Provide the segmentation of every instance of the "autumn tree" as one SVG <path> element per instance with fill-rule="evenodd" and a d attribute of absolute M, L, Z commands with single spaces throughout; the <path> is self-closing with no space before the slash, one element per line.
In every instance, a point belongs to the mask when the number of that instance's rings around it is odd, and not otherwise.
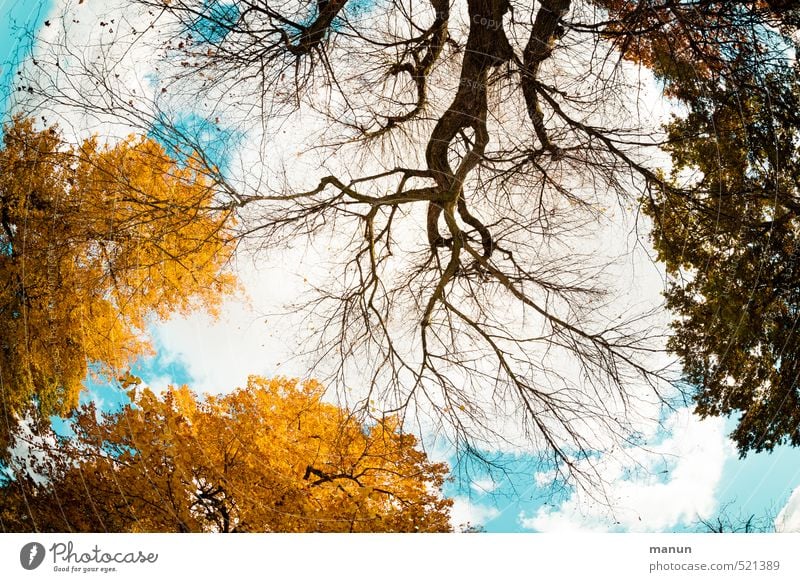
<path fill-rule="evenodd" d="M 668 125 L 669 151 L 673 160 L 671 178 L 654 182 L 643 209 L 654 218 L 654 245 L 673 278 L 666 295 L 668 306 L 676 315 L 669 346 L 681 359 L 685 381 L 694 388 L 697 410 L 702 416 L 742 414 L 732 435 L 742 455 L 750 451 L 770 450 L 783 443 L 800 444 L 800 393 L 798 386 L 798 240 L 800 234 L 798 150 L 800 123 L 796 55 L 800 10 L 791 2 L 705 2 L 686 5 L 668 3 L 646 11 L 630 2 L 605 2 L 621 22 L 613 34 L 625 56 L 655 67 L 669 93 L 682 101 L 688 112 Z M 648 28 L 650 34 L 637 37 L 636 30 Z"/>
<path fill-rule="evenodd" d="M 196 159 L 179 166 L 154 140 L 132 137 L 110 146 L 93 137 L 76 146 L 64 142 L 57 128 L 37 129 L 32 121 L 19 118 L 5 127 L 0 160 L 0 384 L 4 420 L 0 447 L 3 451 L 15 421 L 33 405 L 39 417 L 67 413 L 75 407 L 89 371 L 114 378 L 150 349 L 144 334 L 150 319 L 200 306 L 213 310 L 222 293 L 232 288 L 233 278 L 222 271 L 232 252 L 227 212 L 215 209 L 214 192 L 202 175 Z"/>
<path fill-rule="evenodd" d="M 682 358 L 687 381 L 698 387 L 698 411 L 704 415 L 742 414 L 733 435 L 741 452 L 769 450 L 782 443 L 800 444 L 800 395 L 797 384 L 798 312 L 798 220 L 797 113 L 799 102 L 793 70 L 768 71 L 758 82 L 770 91 L 768 101 L 766 92 L 720 91 L 719 100 L 712 106 L 694 106 L 686 120 L 675 121 L 670 130 L 683 137 L 672 148 L 677 170 L 698 172 L 696 185 L 688 196 L 679 188 L 665 188 L 655 197 L 650 212 L 657 217 L 656 247 L 676 278 L 667 294 L 670 308 L 678 315 L 670 345 Z"/>
<path fill-rule="evenodd" d="M 735 502 L 730 502 L 722 505 L 714 516 L 704 519 L 699 519 L 694 529 L 699 533 L 772 533 L 776 531 L 776 516 L 770 512 L 761 515 L 734 513 Z"/>
<path fill-rule="evenodd" d="M 443 498 L 441 491 L 448 465 L 430 462 L 413 435 L 401 432 L 395 417 L 365 427 L 347 411 L 322 401 L 323 389 L 317 382 L 251 377 L 246 387 L 222 396 L 198 397 L 185 387 L 171 388 L 160 396 L 144 389 L 135 399 L 135 404 L 99 421 L 92 407 L 81 409 L 72 426 L 76 435 L 63 440 L 36 468 L 48 480 L 38 485 L 22 471 L 5 482 L 0 518 L 5 531 L 215 532 L 449 532 L 449 500 Z"/>
<path fill-rule="evenodd" d="M 100 17 L 95 33 L 109 66 L 97 66 L 98 53 L 70 39 L 70 22 L 80 19 L 79 6 L 54 28 L 18 81 L 20 109 L 56 111 L 139 127 L 176 146 L 208 152 L 180 119 L 188 111 L 203 118 L 214 132 L 229 124 L 248 133 L 248 147 L 236 170 L 213 176 L 226 206 L 240 218 L 243 237 L 259 248 L 324 241 L 339 264 L 306 307 L 320 321 L 308 358 L 334 387 L 365 385 L 362 413 L 421 411 L 471 452 L 523 435 L 559 469 L 574 476 L 596 453 L 637 439 L 636 415 L 673 392 L 666 387 L 676 378 L 664 372 L 664 338 L 646 309 L 635 310 L 605 274 L 621 264 L 597 238 L 601 225 L 644 209 L 654 221 L 658 251 L 673 275 L 676 267 L 663 241 L 683 239 L 668 227 L 690 218 L 666 215 L 664 196 L 693 207 L 715 189 L 707 184 L 679 184 L 663 152 L 673 153 L 676 171 L 697 161 L 733 172 L 750 142 L 722 148 L 733 156 L 708 155 L 708 135 L 696 131 L 718 108 L 732 115 L 736 96 L 759 86 L 788 82 L 779 70 L 788 60 L 797 18 L 793 3 L 590 0 L 478 0 L 278 1 L 134 0 L 128 12 Z M 692 323 L 674 295 L 668 299 L 678 318 L 671 350 L 683 358 L 687 382 L 672 385 L 697 395 L 702 413 L 729 413 L 742 405 L 719 404 L 703 378 L 711 378 L 727 403 L 728 384 L 746 380 L 727 374 L 703 374 L 721 358 L 722 342 L 707 347 L 678 336 L 691 327 L 700 338 L 714 336 L 705 319 Z M 649 91 L 663 106 L 691 112 L 666 130 L 639 109 Z M 135 67 L 122 67 L 126 53 L 146 50 L 158 61 L 146 87 Z M 279 143 L 306 123 L 314 131 L 283 158 Z M 759 104 L 791 92 L 761 90 L 746 108 L 767 120 Z M 761 123 L 765 161 L 776 152 L 769 127 Z M 700 292 L 706 302 L 723 287 L 712 285 Z M 712 256 L 703 234 L 704 242 L 691 252 Z M 764 352 L 741 345 L 743 359 Z M 792 375 L 789 359 L 781 359 L 785 377 Z M 733 307 L 743 294 L 719 302 Z M 739 174 L 750 181 L 756 164 Z"/>

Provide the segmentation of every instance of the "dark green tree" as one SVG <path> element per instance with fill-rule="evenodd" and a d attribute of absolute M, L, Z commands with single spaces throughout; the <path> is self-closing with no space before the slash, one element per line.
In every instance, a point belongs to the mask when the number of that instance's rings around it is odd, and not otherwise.
<path fill-rule="evenodd" d="M 798 246 L 800 207 L 798 152 L 800 119 L 797 72 L 790 62 L 794 51 L 790 35 L 792 15 L 787 13 L 782 20 L 759 20 L 739 6 L 736 17 L 744 21 L 756 42 L 735 42 L 719 47 L 714 69 L 696 70 L 690 84 L 677 69 L 664 75 L 689 112 L 668 125 L 669 145 L 673 163 L 671 178 L 653 186 L 644 208 L 654 221 L 653 240 L 672 278 L 665 298 L 675 317 L 669 348 L 681 358 L 685 380 L 695 392 L 698 413 L 704 416 L 742 414 L 733 435 L 742 456 L 749 451 L 769 450 L 782 443 L 800 444 L 800 358 L 800 268 Z"/>

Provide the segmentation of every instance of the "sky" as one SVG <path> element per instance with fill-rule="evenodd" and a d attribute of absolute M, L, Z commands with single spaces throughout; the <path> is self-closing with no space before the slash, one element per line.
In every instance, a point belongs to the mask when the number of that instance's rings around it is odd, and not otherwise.
<path fill-rule="evenodd" d="M 13 77 L 16 71 L 18 63 L 29 55 L 34 40 L 32 32 L 40 29 L 53 6 L 52 0 L 0 0 L 0 9 L 0 66 L 0 109 L 6 110 L 9 91 L 13 90 Z"/>
<path fill-rule="evenodd" d="M 699 518 L 712 518 L 726 506 L 733 516 L 778 518 L 778 529 L 800 529 L 800 450 L 784 447 L 739 459 L 733 444 L 727 437 L 735 425 L 734 419 L 699 419 L 686 407 L 664 415 L 662 427 L 653 427 L 647 435 L 646 447 L 621 450 L 617 456 L 598 459 L 598 469 L 610 484 L 606 492 L 609 503 L 599 503 L 580 490 L 562 489 L 554 492 L 545 486 L 547 471 L 529 451 L 485 451 L 504 469 L 489 471 L 485 465 L 457 464 L 444 448 L 432 450 L 453 464 L 453 477 L 444 492 L 455 500 L 452 523 L 479 526 L 489 532 L 579 531 L 695 531 Z M 297 249 L 273 254 L 270 261 L 256 263 L 244 257 L 236 264 L 248 299 L 234 298 L 225 304 L 219 321 L 201 313 L 153 323 L 150 331 L 157 355 L 140 360 L 132 371 L 156 390 L 172 384 L 186 384 L 201 392 L 220 392 L 243 384 L 248 373 L 267 375 L 301 373 L 290 360 L 293 349 L 272 314 L 285 306 L 307 275 L 301 268 L 287 270 L 287 265 L 308 265 L 300 255 L 309 251 Z M 44 30 L 44 21 L 61 13 L 65 0 L 20 0 L 0 3 L 0 54 L 3 109 L 7 107 L 16 68 L 30 55 L 31 32 Z M 245 136 L 228 127 L 224 118 L 212 128 L 203 112 L 180 110 L 172 123 L 208 143 L 211 161 L 227 175 L 235 175 L 242 162 L 230 155 L 246 142 Z M 112 386 L 87 381 L 83 402 L 94 400 L 102 410 L 111 411 L 126 403 L 127 395 Z M 56 431 L 68 433 L 68 423 L 54 418 Z M 155 123 L 150 135 L 158 139 L 161 129 Z M 369 2 L 358 2 L 358 10 L 369 10 Z M 275 147 L 291 147 L 291 136 Z M 640 292 L 653 293 L 652 285 Z"/>

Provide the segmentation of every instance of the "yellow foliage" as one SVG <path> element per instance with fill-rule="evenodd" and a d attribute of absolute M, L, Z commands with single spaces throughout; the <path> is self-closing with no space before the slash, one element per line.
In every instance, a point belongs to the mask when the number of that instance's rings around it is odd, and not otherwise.
<path fill-rule="evenodd" d="M 76 424 L 77 441 L 66 448 L 69 456 L 44 491 L 28 492 L 27 500 L 38 498 L 40 505 L 33 504 L 39 529 L 59 531 L 250 532 L 417 532 L 450 531 L 448 510 L 452 502 L 440 495 L 447 466 L 430 462 L 412 435 L 399 433 L 396 418 L 365 428 L 346 411 L 321 400 L 323 389 L 317 382 L 250 377 L 247 387 L 226 395 L 200 399 L 186 388 L 172 388 L 160 397 L 145 389 L 133 405 L 104 423 L 98 423 L 93 410 L 85 410 Z M 106 454 L 97 456 L 99 446 Z M 62 509 L 54 511 L 56 501 Z"/>
<path fill-rule="evenodd" d="M 75 407 L 90 364 L 96 364 L 101 372 L 118 372 L 150 348 L 142 335 L 149 319 L 200 306 L 213 311 L 221 293 L 232 288 L 233 278 L 222 271 L 232 252 L 228 214 L 214 209 L 214 191 L 195 161 L 180 168 L 155 141 L 134 136 L 112 147 L 103 147 L 93 138 L 76 147 L 65 144 L 55 128 L 37 131 L 30 120 L 17 119 L 5 129 L 4 144 L 0 155 L 0 384 L 5 405 L 17 414 L 34 400 L 43 414 L 63 414 Z"/>

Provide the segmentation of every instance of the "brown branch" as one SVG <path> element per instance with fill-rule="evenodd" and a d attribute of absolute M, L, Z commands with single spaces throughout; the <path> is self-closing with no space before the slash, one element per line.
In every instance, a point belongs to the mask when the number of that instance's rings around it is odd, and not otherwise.
<path fill-rule="evenodd" d="M 524 51 L 520 83 L 527 106 L 528 115 L 531 120 L 538 138 L 543 148 L 551 152 L 554 156 L 558 155 L 559 150 L 550 140 L 545 127 L 543 113 L 541 109 L 538 97 L 538 77 L 540 66 L 552 53 L 554 45 L 560 34 L 559 21 L 568 10 L 570 6 L 570 0 L 543 0 L 533 25 L 528 42 Z"/>
<path fill-rule="evenodd" d="M 512 59 L 513 53 L 502 26 L 503 17 L 510 7 L 508 0 L 469 0 L 470 29 L 462 65 L 458 89 L 455 98 L 447 110 L 439 119 L 430 137 L 426 151 L 426 162 L 443 195 L 443 199 L 455 203 L 462 195 L 463 184 L 469 172 L 480 162 L 489 140 L 487 125 L 488 100 L 487 93 L 488 88 L 487 81 L 490 70 Z M 453 140 L 467 129 L 472 129 L 474 133 L 474 143 L 462 158 L 458 168 L 454 170 L 450 167 L 448 156 Z M 428 241 L 432 249 L 450 244 L 439 234 L 438 223 L 443 208 L 441 204 L 433 202 L 428 207 L 427 224 Z"/>

